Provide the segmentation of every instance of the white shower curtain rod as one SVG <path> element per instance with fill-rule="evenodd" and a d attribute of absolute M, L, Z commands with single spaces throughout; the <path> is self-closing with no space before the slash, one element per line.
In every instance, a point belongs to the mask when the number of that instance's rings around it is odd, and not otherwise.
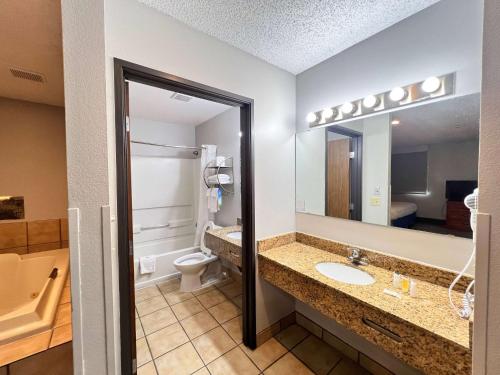
<path fill-rule="evenodd" d="M 131 141 L 131 143 L 138 144 L 153 146 L 171 148 L 179 148 L 186 149 L 199 150 L 207 148 L 204 146 L 197 147 L 193 146 L 176 145 L 160 144 L 146 142 L 136 141 Z"/>

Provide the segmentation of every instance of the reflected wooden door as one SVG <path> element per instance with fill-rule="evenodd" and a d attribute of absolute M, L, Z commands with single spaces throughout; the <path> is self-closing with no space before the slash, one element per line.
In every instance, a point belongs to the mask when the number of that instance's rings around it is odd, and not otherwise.
<path fill-rule="evenodd" d="M 349 219 L 350 217 L 350 138 L 334 140 L 328 142 L 327 173 L 327 216 Z"/>

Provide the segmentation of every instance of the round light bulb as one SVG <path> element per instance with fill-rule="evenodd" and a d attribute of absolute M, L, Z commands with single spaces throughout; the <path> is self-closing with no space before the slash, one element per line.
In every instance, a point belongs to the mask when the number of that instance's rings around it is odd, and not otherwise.
<path fill-rule="evenodd" d="M 312 123 L 316 121 L 317 120 L 317 116 L 314 112 L 310 112 L 306 117 L 306 121 L 309 123 Z"/>
<path fill-rule="evenodd" d="M 406 90 L 401 87 L 397 87 L 392 89 L 389 95 L 389 99 L 390 97 L 391 101 L 398 102 L 404 99 L 405 98 L 407 94 Z"/>
<path fill-rule="evenodd" d="M 377 96 L 373 95 L 369 95 L 363 99 L 363 106 L 370 109 L 373 108 L 378 105 L 379 101 L 379 99 Z"/>
<path fill-rule="evenodd" d="M 429 93 L 433 93 L 437 91 L 441 86 L 441 80 L 437 77 L 433 76 L 428 78 L 422 83 L 421 87 L 424 92 Z"/>
<path fill-rule="evenodd" d="M 355 105 L 351 102 L 347 102 L 342 105 L 341 110 L 344 114 L 352 114 L 355 110 Z"/>
<path fill-rule="evenodd" d="M 322 118 L 326 120 L 326 119 L 330 119 L 334 114 L 334 112 L 332 108 L 327 108 L 322 111 Z"/>

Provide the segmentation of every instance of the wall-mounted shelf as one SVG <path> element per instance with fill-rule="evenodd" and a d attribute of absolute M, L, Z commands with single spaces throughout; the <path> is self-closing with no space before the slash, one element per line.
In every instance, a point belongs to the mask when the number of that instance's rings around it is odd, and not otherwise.
<path fill-rule="evenodd" d="M 212 160 L 205 166 L 203 174 L 204 181 L 207 188 L 219 188 L 225 193 L 234 194 L 234 188 L 233 157 L 223 157 L 223 160 L 219 156 L 218 160 Z"/>

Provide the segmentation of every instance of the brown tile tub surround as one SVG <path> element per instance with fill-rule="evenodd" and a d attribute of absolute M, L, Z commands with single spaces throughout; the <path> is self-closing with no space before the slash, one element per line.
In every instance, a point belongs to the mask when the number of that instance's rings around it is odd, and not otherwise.
<path fill-rule="evenodd" d="M 237 240 L 227 237 L 228 233 L 242 230 L 241 226 L 231 226 L 218 229 L 208 230 L 205 235 L 205 245 L 209 248 L 218 256 L 224 258 L 240 268 L 241 266 L 241 240 Z"/>
<path fill-rule="evenodd" d="M 317 263 L 327 261 L 346 263 L 346 258 L 332 251 L 325 251 L 299 242 L 295 242 L 259 253 L 259 273 L 264 279 L 367 339 L 408 364 L 429 374 L 471 374 L 471 352 L 469 348 L 469 331 L 468 322 L 455 316 L 448 306 L 446 288 L 422 281 L 418 283 L 418 299 L 405 296 L 400 300 L 382 293 L 384 288 L 392 288 L 392 271 L 371 265 L 362 268 L 374 276 L 376 280 L 374 284 L 367 286 L 357 286 L 336 282 L 320 274 L 314 267 Z M 401 337 L 400 343 L 380 333 L 364 323 L 363 319 L 368 319 L 388 329 Z"/>
<path fill-rule="evenodd" d="M 34 252 L 51 250 L 68 247 L 68 227 L 66 218 L 60 219 L 51 219 L 45 220 L 12 222 L 4 223 L 0 222 L 0 254 L 7 253 L 13 253 L 24 254 Z"/>

